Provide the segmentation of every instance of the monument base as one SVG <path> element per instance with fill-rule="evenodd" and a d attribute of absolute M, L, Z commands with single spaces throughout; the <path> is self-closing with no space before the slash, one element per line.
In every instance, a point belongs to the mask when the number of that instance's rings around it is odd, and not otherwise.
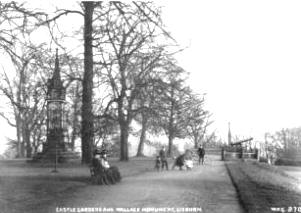
<path fill-rule="evenodd" d="M 56 159 L 57 161 L 57 163 L 65 163 L 74 161 L 78 161 L 81 157 L 79 152 L 73 151 L 70 149 L 64 147 L 66 146 L 61 146 L 57 148 L 53 147 L 51 147 L 43 148 L 43 151 L 38 153 L 33 156 L 32 161 L 33 162 L 37 162 L 48 163 L 55 162 Z"/>

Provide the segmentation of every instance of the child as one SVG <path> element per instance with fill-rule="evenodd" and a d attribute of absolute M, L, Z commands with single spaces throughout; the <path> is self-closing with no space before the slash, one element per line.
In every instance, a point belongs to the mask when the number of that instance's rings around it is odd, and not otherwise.
<path fill-rule="evenodd" d="M 156 168 L 158 172 L 160 169 L 161 160 L 160 156 L 156 156 L 155 165 L 155 170 Z"/>
<path fill-rule="evenodd" d="M 199 161 L 199 166 L 202 162 L 202 166 L 204 164 L 205 150 L 201 144 L 198 149 Z"/>
<path fill-rule="evenodd" d="M 163 170 L 165 166 L 167 171 L 168 169 L 168 165 L 166 153 L 165 148 L 165 146 L 162 146 L 162 148 L 159 153 L 160 158 L 161 162 L 161 166 L 162 170 Z"/>

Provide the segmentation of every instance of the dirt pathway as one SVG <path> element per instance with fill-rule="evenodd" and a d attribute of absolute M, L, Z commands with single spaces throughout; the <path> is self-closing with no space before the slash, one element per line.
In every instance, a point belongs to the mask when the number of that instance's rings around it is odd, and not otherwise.
<path fill-rule="evenodd" d="M 201 208 L 203 212 L 229 212 L 234 213 L 243 211 L 238 201 L 236 192 L 232 184 L 223 162 L 212 159 L 207 159 L 206 165 L 201 166 L 197 166 L 191 171 L 178 171 L 180 170 L 157 172 L 149 172 L 136 176 L 124 178 L 121 183 L 110 186 L 103 186 L 91 185 L 83 187 L 71 194 L 66 198 L 54 204 L 50 207 L 49 212 L 63 212 L 64 208 L 71 208 L 67 211 L 72 212 L 72 208 L 80 208 L 87 207 L 100 208 L 112 208 L 115 212 L 117 207 L 132 208 L 152 207 L 156 208 L 160 207 L 173 208 L 177 207 L 182 208 L 186 207 L 193 208 Z"/>

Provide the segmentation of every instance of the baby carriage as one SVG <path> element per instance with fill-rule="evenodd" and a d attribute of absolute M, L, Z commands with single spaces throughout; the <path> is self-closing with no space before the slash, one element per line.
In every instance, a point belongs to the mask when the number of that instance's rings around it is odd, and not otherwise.
<path fill-rule="evenodd" d="M 117 167 L 115 166 L 110 166 L 107 159 L 107 151 L 105 150 L 99 151 L 101 150 L 95 150 L 94 152 L 94 156 L 92 160 L 92 163 L 90 167 L 91 178 L 93 184 L 97 184 L 101 185 L 106 184 L 106 185 L 110 184 L 114 184 L 121 181 L 121 176 L 119 171 Z"/>
<path fill-rule="evenodd" d="M 193 167 L 193 160 L 191 159 L 187 159 L 183 161 L 185 162 L 184 163 L 187 169 L 187 170 L 191 170 Z"/>
<path fill-rule="evenodd" d="M 191 170 L 193 167 L 193 159 L 191 155 L 191 151 L 188 150 L 187 149 L 185 153 L 178 156 L 175 160 L 174 164 L 172 168 L 173 170 L 175 167 L 179 167 L 180 170 L 182 170 L 183 165 L 187 170 Z"/>
<path fill-rule="evenodd" d="M 191 151 L 190 150 L 186 150 L 184 160 L 184 165 L 185 165 L 187 170 L 191 170 L 193 167 L 193 155 Z"/>

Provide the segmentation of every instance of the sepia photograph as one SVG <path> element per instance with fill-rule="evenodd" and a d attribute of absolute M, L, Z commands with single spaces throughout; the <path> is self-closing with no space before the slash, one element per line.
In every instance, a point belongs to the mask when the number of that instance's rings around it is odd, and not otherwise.
<path fill-rule="evenodd" d="M 301 1 L 259 0 L 158 1 L 66 1 L 52 0 L 12 1 L 0 1 L 0 213 L 195 213 L 270 213 L 301 212 Z"/>

